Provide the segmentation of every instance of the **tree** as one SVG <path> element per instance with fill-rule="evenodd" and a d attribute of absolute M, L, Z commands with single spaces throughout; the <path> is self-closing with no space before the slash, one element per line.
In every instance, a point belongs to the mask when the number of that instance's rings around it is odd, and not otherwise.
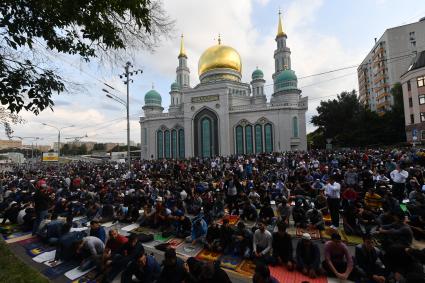
<path fill-rule="evenodd" d="M 16 114 L 11 112 L 5 108 L 0 106 L 0 123 L 4 128 L 6 136 L 10 139 L 12 138 L 14 132 L 12 129 L 11 125 L 14 125 L 19 124 L 24 122 L 24 120 Z"/>
<path fill-rule="evenodd" d="M 102 0 L 89 0 L 85 1 L 71 0 L 45 0 L 41 1 L 23 0 L 2 0 L 0 4 L 0 34 L 3 42 L 0 48 L 0 103 L 13 113 L 18 113 L 23 109 L 37 114 L 47 108 L 53 108 L 52 94 L 66 91 L 67 83 L 52 67 L 42 53 L 44 49 L 61 54 L 77 55 L 84 61 L 89 61 L 93 58 L 104 60 L 120 62 L 127 58 L 130 53 L 142 49 L 152 50 L 163 36 L 168 36 L 173 24 L 162 8 L 162 3 L 158 0 L 128 0 L 124 1 Z"/>
<path fill-rule="evenodd" d="M 355 91 L 349 92 L 343 92 L 335 99 L 321 102 L 317 109 L 318 115 L 312 116 L 311 122 L 319 128 L 309 135 L 310 142 L 319 147 L 323 147 L 325 138 L 332 138 L 333 144 L 341 146 L 359 146 L 386 145 L 398 143 L 406 141 L 405 140 L 402 90 L 400 84 L 396 84 L 391 91 L 394 98 L 394 104 L 391 110 L 387 111 L 381 116 L 376 113 L 369 110 L 359 103 Z"/>

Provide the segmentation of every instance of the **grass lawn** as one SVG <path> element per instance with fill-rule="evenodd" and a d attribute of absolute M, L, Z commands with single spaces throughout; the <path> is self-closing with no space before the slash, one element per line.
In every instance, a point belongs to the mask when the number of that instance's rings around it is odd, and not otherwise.
<path fill-rule="evenodd" d="M 0 239 L 0 282 L 5 283 L 31 283 L 48 283 L 49 281 L 34 269 L 24 263 L 11 252 L 4 241 Z"/>

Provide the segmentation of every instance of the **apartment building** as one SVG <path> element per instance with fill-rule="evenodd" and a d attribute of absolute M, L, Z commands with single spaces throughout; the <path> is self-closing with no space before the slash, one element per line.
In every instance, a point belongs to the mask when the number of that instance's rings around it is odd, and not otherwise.
<path fill-rule="evenodd" d="M 357 69 L 359 90 L 359 99 L 361 103 L 370 109 L 379 113 L 383 113 L 391 108 L 394 102 L 390 91 L 394 84 L 401 81 L 400 78 L 406 72 L 418 53 L 425 50 L 425 17 L 418 22 L 413 23 L 388 29 L 384 33 L 378 40 L 376 39 L 373 47 Z"/>
<path fill-rule="evenodd" d="M 5 140 L 0 140 L 0 149 L 17 148 L 22 148 L 22 140 L 11 140 L 7 139 Z"/>
<path fill-rule="evenodd" d="M 406 136 L 408 142 L 425 142 L 425 51 L 421 51 L 415 59 L 414 63 L 410 67 L 406 73 L 402 75 L 401 80 L 403 91 L 403 97 L 404 107 Z"/>

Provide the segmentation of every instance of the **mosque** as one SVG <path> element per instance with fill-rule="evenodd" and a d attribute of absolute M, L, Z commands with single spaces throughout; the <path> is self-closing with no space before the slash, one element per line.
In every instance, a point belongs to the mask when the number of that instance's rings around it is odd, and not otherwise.
<path fill-rule="evenodd" d="M 234 48 L 222 44 L 219 37 L 217 45 L 211 46 L 203 52 L 198 63 L 199 85 L 190 86 L 190 71 L 187 65 L 188 58 L 182 36 L 176 71 L 176 81 L 172 83 L 170 92 L 171 102 L 168 112 L 164 112 L 161 95 L 153 88 L 144 95 L 144 117 L 140 117 L 141 135 L 141 159 L 181 158 L 222 156 L 268 152 L 276 152 L 307 149 L 305 114 L 308 108 L 308 98 L 301 96 L 296 74 L 291 68 L 291 52 L 287 44 L 287 36 L 283 29 L 280 13 L 276 38 L 277 47 L 274 52 L 275 70 L 273 76 L 273 91 L 269 102 L 264 89 L 266 82 L 262 71 L 258 68 L 252 72 L 250 83 L 242 81 L 242 61 L 240 55 Z"/>

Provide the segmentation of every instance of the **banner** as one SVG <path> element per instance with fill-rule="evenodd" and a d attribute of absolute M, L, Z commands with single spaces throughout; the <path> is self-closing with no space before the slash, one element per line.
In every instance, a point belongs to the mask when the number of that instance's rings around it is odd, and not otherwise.
<path fill-rule="evenodd" d="M 43 152 L 42 157 L 42 161 L 45 162 L 58 162 L 59 160 L 58 153 L 56 152 Z"/>

